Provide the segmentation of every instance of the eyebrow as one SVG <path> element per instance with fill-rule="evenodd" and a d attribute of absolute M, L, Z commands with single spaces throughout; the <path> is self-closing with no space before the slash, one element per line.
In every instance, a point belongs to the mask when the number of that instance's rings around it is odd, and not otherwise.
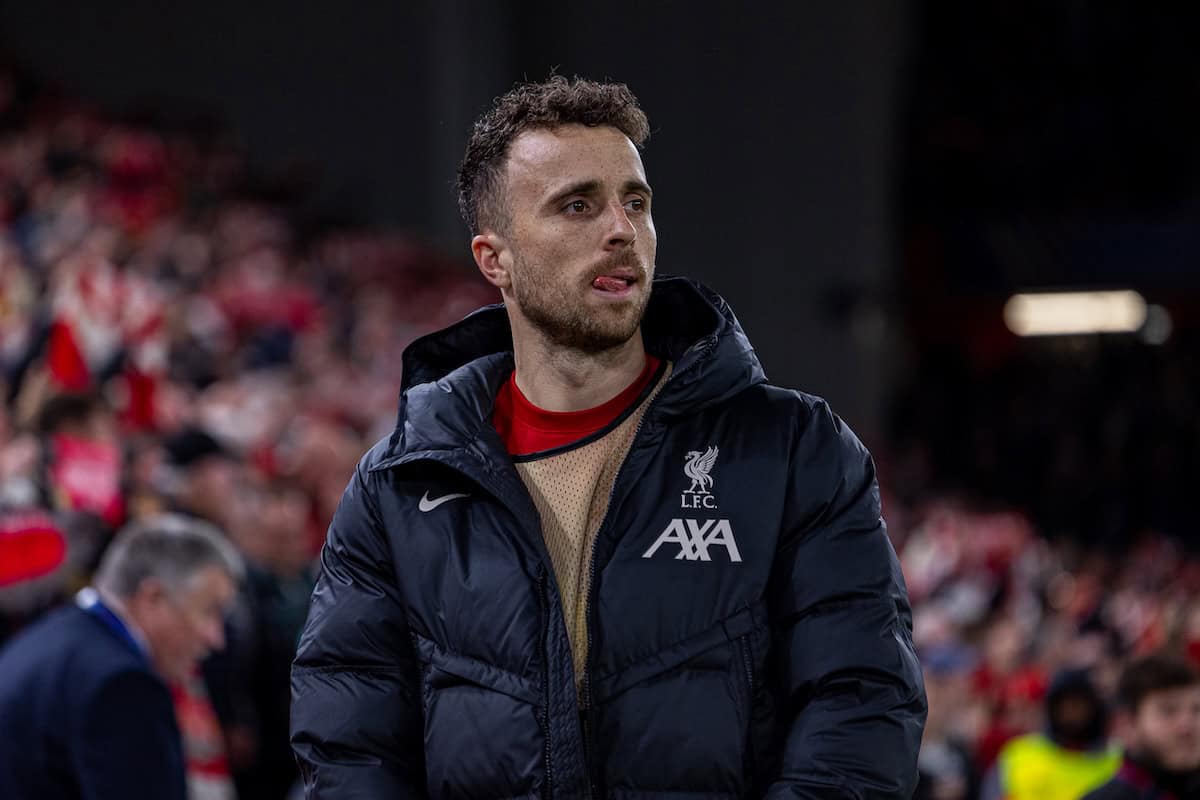
<path fill-rule="evenodd" d="M 557 192 L 546 201 L 546 206 L 554 206 L 571 196 L 579 194 L 584 195 L 595 193 L 600 187 L 600 182 L 594 179 L 582 181 L 572 184 Z M 652 190 L 645 182 L 635 179 L 629 179 L 622 186 L 622 192 L 636 191 L 645 194 L 649 199 L 654 194 Z"/>
<path fill-rule="evenodd" d="M 592 194 L 601 186 L 598 180 L 586 180 L 571 184 L 556 193 L 546 201 L 546 206 L 553 206 L 558 204 L 570 196 L 578 194 Z"/>
<path fill-rule="evenodd" d="M 635 179 L 630 179 L 623 186 L 623 192 L 637 191 L 645 194 L 648 198 L 652 198 L 653 192 L 649 185 L 642 181 Z"/>

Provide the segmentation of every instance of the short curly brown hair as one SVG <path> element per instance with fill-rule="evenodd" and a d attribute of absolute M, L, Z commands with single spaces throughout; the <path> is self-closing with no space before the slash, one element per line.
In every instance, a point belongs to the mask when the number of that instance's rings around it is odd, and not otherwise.
<path fill-rule="evenodd" d="M 460 212 L 471 233 L 478 233 L 484 226 L 502 226 L 505 218 L 501 188 L 503 169 L 510 145 L 519 135 L 527 130 L 553 128 L 563 125 L 611 126 L 622 132 L 640 149 L 649 135 L 649 123 L 633 92 L 624 83 L 604 83 L 555 75 L 542 82 L 518 84 L 497 99 L 492 107 L 476 121 L 457 175 L 457 189 Z"/>

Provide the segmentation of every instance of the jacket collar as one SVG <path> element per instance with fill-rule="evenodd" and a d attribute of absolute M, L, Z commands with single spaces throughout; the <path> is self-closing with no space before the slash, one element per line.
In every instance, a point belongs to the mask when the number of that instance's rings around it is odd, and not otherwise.
<path fill-rule="evenodd" d="M 511 331 L 503 304 L 481 308 L 454 325 L 416 340 L 403 353 L 403 379 L 397 426 L 390 439 L 385 459 L 413 458 L 425 453 L 458 449 L 483 441 L 483 452 L 496 443 L 487 435 L 495 396 L 514 368 Z M 746 388 L 766 380 L 761 364 L 729 305 L 722 297 L 692 279 L 663 276 L 656 278 L 642 328 L 647 350 L 674 363 L 671 377 L 655 401 L 654 414 L 666 417 L 689 413 L 722 402 Z"/>

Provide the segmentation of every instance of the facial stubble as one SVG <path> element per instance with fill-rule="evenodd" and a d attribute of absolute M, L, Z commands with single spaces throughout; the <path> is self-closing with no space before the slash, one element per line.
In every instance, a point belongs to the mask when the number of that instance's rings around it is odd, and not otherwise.
<path fill-rule="evenodd" d="M 626 303 L 606 303 L 596 307 L 587 306 L 581 297 L 571 293 L 571 288 L 548 278 L 552 271 L 542 265 L 534 265 L 517 256 L 517 271 L 525 278 L 513 281 L 514 296 L 522 314 L 549 341 L 558 347 L 588 355 L 595 355 L 620 347 L 630 340 L 639 328 L 650 296 L 649 283 L 645 281 L 646 271 L 633 256 L 623 255 L 602 266 L 595 274 L 604 274 L 605 270 L 621 266 L 638 268 L 647 291 L 639 292 Z"/>

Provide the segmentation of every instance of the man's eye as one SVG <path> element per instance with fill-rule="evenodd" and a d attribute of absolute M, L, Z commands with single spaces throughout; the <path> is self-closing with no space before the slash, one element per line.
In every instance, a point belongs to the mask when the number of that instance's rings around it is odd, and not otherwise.
<path fill-rule="evenodd" d="M 640 212 L 644 211 L 646 204 L 644 199 L 640 198 L 634 198 L 626 202 L 626 207 L 633 211 Z"/>
<path fill-rule="evenodd" d="M 587 212 L 587 203 L 582 200 L 575 200 L 568 204 L 565 209 L 568 213 L 577 214 L 582 214 Z"/>

